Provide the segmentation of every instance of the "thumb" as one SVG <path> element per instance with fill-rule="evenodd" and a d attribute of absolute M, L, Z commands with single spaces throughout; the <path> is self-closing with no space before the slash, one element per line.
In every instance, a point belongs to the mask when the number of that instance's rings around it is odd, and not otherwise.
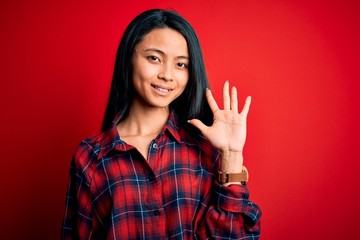
<path fill-rule="evenodd" d="M 188 120 L 188 123 L 192 124 L 192 125 L 198 129 L 199 129 L 202 134 L 202 135 L 206 137 L 206 134 L 209 127 L 202 123 L 200 120 L 196 119 L 191 119 L 193 120 Z"/>

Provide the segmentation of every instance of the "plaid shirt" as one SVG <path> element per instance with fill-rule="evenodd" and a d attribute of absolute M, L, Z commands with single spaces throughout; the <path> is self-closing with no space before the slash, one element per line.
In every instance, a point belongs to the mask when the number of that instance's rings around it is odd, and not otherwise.
<path fill-rule="evenodd" d="M 221 239 L 258 239 L 260 234 L 260 219 L 261 212 L 257 205 L 248 200 L 249 194 L 246 186 L 232 185 L 225 187 L 217 182 L 216 178 L 220 162 L 219 154 L 208 141 L 201 137 L 192 137 L 183 129 L 179 128 L 175 117 L 171 114 L 161 134 L 151 142 L 147 162 L 137 150 L 120 139 L 116 128 L 83 141 L 78 147 L 71 163 L 64 221 L 62 229 L 62 239 L 206 239 L 210 238 Z"/>

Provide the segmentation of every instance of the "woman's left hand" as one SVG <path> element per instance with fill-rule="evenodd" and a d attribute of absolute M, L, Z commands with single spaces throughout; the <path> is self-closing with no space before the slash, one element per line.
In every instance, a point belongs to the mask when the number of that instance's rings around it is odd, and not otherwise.
<path fill-rule="evenodd" d="M 231 95 L 229 92 L 229 82 L 225 81 L 223 88 L 223 102 L 224 108 L 223 110 L 219 109 L 218 105 L 209 89 L 206 90 L 206 97 L 211 110 L 212 110 L 214 117 L 214 121 L 212 126 L 207 126 L 197 119 L 190 120 L 189 123 L 198 128 L 201 132 L 220 153 L 222 160 L 221 170 L 230 173 L 241 172 L 243 161 L 243 157 L 242 153 L 246 138 L 246 121 L 251 102 L 251 97 L 247 97 L 241 113 L 238 112 L 238 106 L 237 91 L 235 87 L 231 87 Z"/>

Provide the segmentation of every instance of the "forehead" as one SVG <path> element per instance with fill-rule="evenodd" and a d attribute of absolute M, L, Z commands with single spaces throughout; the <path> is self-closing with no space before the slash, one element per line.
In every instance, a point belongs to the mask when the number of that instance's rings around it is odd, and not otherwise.
<path fill-rule="evenodd" d="M 167 54 L 184 55 L 188 56 L 188 48 L 186 40 L 179 32 L 170 28 L 158 28 L 151 31 L 145 35 L 141 41 L 137 44 L 136 49 L 141 51 L 145 50 L 149 48 L 155 48 L 161 50 Z"/>

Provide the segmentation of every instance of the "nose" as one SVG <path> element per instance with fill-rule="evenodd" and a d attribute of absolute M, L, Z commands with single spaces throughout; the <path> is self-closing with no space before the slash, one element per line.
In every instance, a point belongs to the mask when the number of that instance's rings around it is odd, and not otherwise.
<path fill-rule="evenodd" d="M 158 74 L 158 78 L 163 80 L 167 82 L 170 81 L 172 81 L 172 78 L 171 67 L 166 64 L 164 64 L 161 68 Z"/>

